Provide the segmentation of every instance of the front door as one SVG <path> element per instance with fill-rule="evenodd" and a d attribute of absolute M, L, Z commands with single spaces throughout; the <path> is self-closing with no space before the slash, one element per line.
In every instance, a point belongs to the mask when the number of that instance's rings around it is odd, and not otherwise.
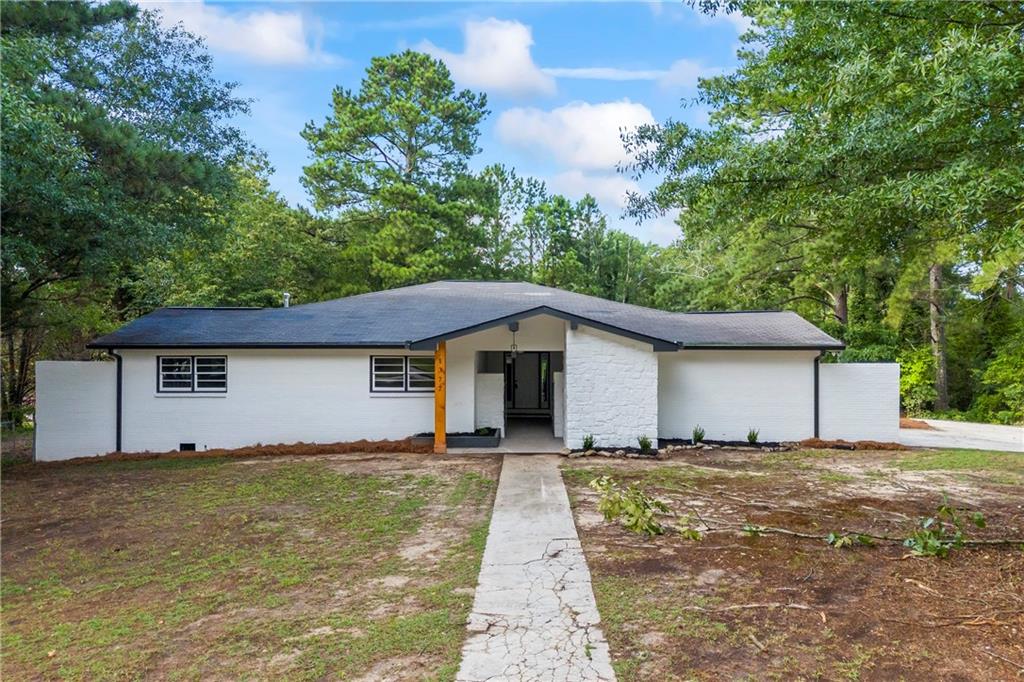
<path fill-rule="evenodd" d="M 551 373 L 550 368 L 550 352 L 522 352 L 514 355 L 505 353 L 506 381 L 506 414 L 533 414 L 550 414 Z"/>

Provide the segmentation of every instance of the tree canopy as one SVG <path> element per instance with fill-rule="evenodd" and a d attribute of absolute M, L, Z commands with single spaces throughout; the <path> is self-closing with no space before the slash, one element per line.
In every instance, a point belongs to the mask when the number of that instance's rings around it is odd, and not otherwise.
<path fill-rule="evenodd" d="M 712 11 L 740 9 L 754 19 L 754 28 L 744 36 L 737 71 L 701 81 L 699 101 L 711 110 L 709 127 L 701 130 L 674 121 L 642 128 L 626 136 L 626 145 L 637 154 L 631 172 L 662 176 L 652 193 L 632 197 L 631 212 L 641 217 L 680 207 L 682 237 L 669 255 L 683 272 L 663 289 L 706 306 L 794 307 L 848 339 L 850 359 L 912 359 L 922 341 L 932 347 L 927 403 L 941 410 L 950 407 L 950 371 L 963 373 L 955 407 L 966 408 L 988 390 L 977 367 L 949 367 L 948 324 L 968 319 L 958 309 L 981 307 L 983 317 L 1019 326 L 1024 236 L 1024 46 L 1020 41 L 1024 9 L 1010 3 L 860 2 L 807 3 L 750 1 L 707 7 Z M 984 338 L 986 356 L 1000 353 L 1001 339 Z M 1003 411 L 1020 419 L 1024 406 L 1002 403 Z"/>
<path fill-rule="evenodd" d="M 766 308 L 793 309 L 847 342 L 841 361 L 899 360 L 906 410 L 1024 423 L 1024 98 L 1024 7 L 1011 3 L 702 0 L 695 5 L 707 12 L 743 11 L 754 23 L 741 42 L 737 70 L 701 81 L 696 104 L 709 110 L 709 125 L 697 127 L 671 120 L 626 132 L 622 140 L 633 161 L 622 169 L 654 189 L 631 196 L 627 214 L 637 219 L 678 211 L 679 238 L 663 249 L 614 228 L 591 195 L 571 200 L 505 164 L 476 165 L 481 125 L 489 114 L 484 94 L 457 88 L 444 62 L 409 50 L 372 59 L 358 87 L 333 90 L 329 115 L 301 130 L 311 155 L 302 177 L 311 208 L 290 205 L 270 187 L 271 167 L 232 122 L 248 108 L 232 84 L 218 81 L 202 40 L 122 0 L 102 4 L 50 2 L 5 4 L 2 31 L 2 193 L 3 399 L 7 419 L 29 403 L 34 359 L 86 357 L 89 338 L 162 305 L 278 305 L 283 291 L 304 302 L 444 278 L 527 280 L 601 297 L 674 310 Z"/>

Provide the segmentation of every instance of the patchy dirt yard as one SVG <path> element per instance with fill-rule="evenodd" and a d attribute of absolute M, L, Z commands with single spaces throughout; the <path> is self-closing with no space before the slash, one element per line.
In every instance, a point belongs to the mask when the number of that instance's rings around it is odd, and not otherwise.
<path fill-rule="evenodd" d="M 4 467 L 2 487 L 2 679 L 436 679 L 454 678 L 484 544 L 500 463 L 499 457 L 445 457 L 408 453 L 249 459 L 163 459 L 49 467 L 33 465 Z"/>
<path fill-rule="evenodd" d="M 971 538 L 1024 537 L 1024 454 L 962 451 L 805 451 L 774 453 L 716 450 L 673 452 L 669 461 L 578 459 L 563 467 L 605 631 L 620 680 L 761 679 L 978 680 L 1017 679 L 1024 674 L 1024 546 L 991 546 L 956 550 L 946 559 L 908 557 L 908 550 L 897 543 L 834 549 L 821 540 L 775 535 L 752 536 L 739 530 L 712 531 L 696 542 L 673 532 L 649 539 L 604 521 L 597 508 L 597 495 L 586 486 L 595 475 L 608 474 L 623 484 L 634 483 L 668 503 L 676 513 L 696 512 L 709 523 L 756 524 L 819 534 L 846 529 L 906 538 L 921 518 L 935 513 L 945 491 L 955 506 L 984 513 L 988 527 L 969 531 Z"/>

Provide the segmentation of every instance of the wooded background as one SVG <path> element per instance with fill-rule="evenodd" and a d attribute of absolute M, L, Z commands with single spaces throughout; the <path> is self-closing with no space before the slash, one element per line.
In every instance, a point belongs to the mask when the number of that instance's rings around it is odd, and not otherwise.
<path fill-rule="evenodd" d="M 653 192 L 631 197 L 628 214 L 638 219 L 680 209 L 678 240 L 659 248 L 612 228 L 592 197 L 574 203 L 502 164 L 471 172 L 480 122 L 488 115 L 486 95 L 457 89 L 443 63 L 411 51 L 374 58 L 358 90 L 334 89 L 332 116 L 301 131 L 311 154 L 303 178 L 313 210 L 290 206 L 268 186 L 268 160 L 230 121 L 248 109 L 233 83 L 218 82 L 203 41 L 128 3 L 4 3 L 2 21 L 2 354 L 4 419 L 22 424 L 31 412 L 34 360 L 88 358 L 87 341 L 164 305 L 280 305 L 283 290 L 300 303 L 445 278 L 526 280 L 621 301 L 673 310 L 793 309 L 848 344 L 837 360 L 898 360 L 902 366 L 902 401 L 907 412 L 1011 423 L 1024 421 L 1024 4 L 1008 2 L 708 2 L 698 3 L 704 12 L 742 11 L 755 21 L 743 41 L 737 71 L 701 81 L 698 102 L 712 110 L 709 126 L 696 128 L 672 121 L 622 132 L 634 160 L 621 172 L 657 181 Z"/>

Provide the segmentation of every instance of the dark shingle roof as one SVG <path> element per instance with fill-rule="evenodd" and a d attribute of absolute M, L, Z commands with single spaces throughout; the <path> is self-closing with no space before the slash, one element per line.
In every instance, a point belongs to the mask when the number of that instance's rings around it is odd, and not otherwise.
<path fill-rule="evenodd" d="M 649 342 L 660 350 L 681 347 L 842 349 L 842 344 L 793 312 L 671 313 L 527 283 L 500 282 L 443 281 L 282 308 L 162 308 L 90 343 L 95 348 L 170 347 L 431 347 L 435 340 L 543 312 Z"/>

